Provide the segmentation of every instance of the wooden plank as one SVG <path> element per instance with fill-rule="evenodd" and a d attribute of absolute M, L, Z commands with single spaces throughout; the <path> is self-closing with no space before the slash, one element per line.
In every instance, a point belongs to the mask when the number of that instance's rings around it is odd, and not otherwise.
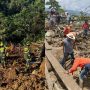
<path fill-rule="evenodd" d="M 65 90 L 60 88 L 59 88 L 57 84 L 55 82 L 54 85 L 55 90 Z"/>
<path fill-rule="evenodd" d="M 76 85 L 78 84 L 73 80 L 73 78 L 67 74 L 65 74 L 66 71 L 64 69 L 57 60 L 52 54 L 50 50 L 46 50 L 45 52 L 46 56 L 55 70 L 58 75 L 65 85 L 68 90 L 81 90 L 79 86 L 80 85 Z"/>

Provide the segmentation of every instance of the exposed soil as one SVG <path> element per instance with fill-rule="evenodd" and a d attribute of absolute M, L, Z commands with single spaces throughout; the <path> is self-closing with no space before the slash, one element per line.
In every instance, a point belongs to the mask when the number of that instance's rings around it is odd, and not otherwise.
<path fill-rule="evenodd" d="M 40 63 L 39 64 L 37 63 L 31 64 L 29 69 L 28 72 L 25 72 L 25 60 L 23 59 L 23 55 L 22 57 L 12 58 L 13 57 L 9 58 L 8 58 L 6 67 L 4 69 L 0 64 L 0 90 L 45 90 L 45 66 L 44 68 L 45 64 L 45 60 L 44 60 Z M 35 47 L 31 49 L 36 49 L 39 47 L 35 48 Z M 36 51 L 36 54 L 38 57 L 39 53 L 38 55 Z"/>

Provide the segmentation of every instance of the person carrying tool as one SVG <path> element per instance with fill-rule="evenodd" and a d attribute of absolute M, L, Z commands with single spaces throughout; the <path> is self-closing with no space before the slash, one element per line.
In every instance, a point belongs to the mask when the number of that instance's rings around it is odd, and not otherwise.
<path fill-rule="evenodd" d="M 26 72 L 29 68 L 29 63 L 31 59 L 30 60 L 30 56 L 29 52 L 30 52 L 29 48 L 29 44 L 27 43 L 24 47 L 24 58 L 26 62 L 25 70 Z"/>
<path fill-rule="evenodd" d="M 74 44 L 73 46 L 74 43 L 73 43 L 75 40 L 75 36 L 72 34 L 67 34 L 67 36 L 64 40 L 62 44 L 63 44 L 63 51 L 64 55 L 63 58 L 60 63 L 61 63 L 61 64 L 63 67 L 69 55 L 71 56 L 71 63 L 73 63 L 74 59 L 74 53 L 73 48 Z"/>
<path fill-rule="evenodd" d="M 83 25 L 82 24 L 83 32 L 83 36 L 86 38 L 88 34 L 89 26 L 88 21 L 86 19 Z"/>
<path fill-rule="evenodd" d="M 69 70 L 68 73 L 72 73 L 73 75 L 73 72 L 77 70 L 78 67 L 81 67 L 81 72 L 79 78 L 80 82 L 80 86 L 83 87 L 83 80 L 86 76 L 87 78 L 88 73 L 90 70 L 90 58 L 85 58 L 81 57 L 79 58 L 75 58 L 73 65 Z"/>
<path fill-rule="evenodd" d="M 2 40 L 2 35 L 0 38 L 0 62 L 3 67 L 5 67 L 5 47 Z"/>

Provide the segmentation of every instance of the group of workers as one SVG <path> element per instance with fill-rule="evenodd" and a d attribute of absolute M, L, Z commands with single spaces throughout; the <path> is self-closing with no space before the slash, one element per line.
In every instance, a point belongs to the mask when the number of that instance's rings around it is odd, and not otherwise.
<path fill-rule="evenodd" d="M 67 20 L 66 25 L 63 30 L 64 38 L 63 43 L 62 41 L 63 48 L 63 52 L 64 56 L 63 57 L 61 61 L 60 59 L 60 64 L 62 65 L 63 69 L 68 58 L 69 55 L 70 57 L 72 67 L 67 71 L 69 72 L 66 72 L 67 74 L 72 73 L 77 70 L 78 67 L 81 67 L 81 71 L 79 76 L 80 86 L 83 87 L 83 81 L 85 77 L 87 77 L 88 74 L 90 70 L 90 58 L 85 58 L 80 56 L 76 57 L 74 57 L 74 49 L 73 49 L 75 45 L 76 41 L 75 41 L 77 37 L 78 36 L 82 33 L 83 34 L 83 38 L 87 39 L 88 38 L 88 34 L 89 28 L 88 20 L 85 20 L 85 21 L 81 27 L 83 29 L 77 32 L 76 30 L 76 32 L 72 31 L 72 23 L 70 23 L 71 19 L 71 17 L 67 12 L 66 14 L 67 18 L 65 19 Z M 51 15 L 54 15 L 53 11 Z M 49 32 L 48 35 L 50 34 Z M 47 36 L 47 33 L 46 34 Z"/>
<path fill-rule="evenodd" d="M 49 24 L 52 28 L 53 27 L 58 24 L 59 24 L 60 20 L 60 16 L 58 12 L 55 12 L 57 11 L 53 8 L 52 8 L 48 18 L 49 20 Z"/>
<path fill-rule="evenodd" d="M 55 25 L 58 25 L 60 22 L 63 22 L 63 20 L 68 24 L 70 24 L 72 20 L 71 20 L 71 15 L 68 12 L 64 13 L 64 16 L 60 14 L 55 10 L 55 8 L 51 8 L 51 10 L 48 16 L 49 23 L 51 27 L 54 27 Z M 65 18 L 63 19 L 63 18 Z M 65 19 L 65 20 L 64 19 Z"/>
<path fill-rule="evenodd" d="M 70 57 L 70 58 L 72 66 L 70 70 L 69 69 L 68 73 L 72 73 L 77 70 L 78 67 L 81 67 L 81 71 L 80 76 L 79 78 L 81 87 L 83 87 L 83 83 L 84 77 L 86 77 L 90 69 L 90 58 L 86 58 L 78 56 L 79 57 L 74 57 L 74 51 L 73 47 L 74 49 L 75 39 L 77 36 L 78 35 L 81 33 L 77 32 L 72 32 L 71 27 L 70 29 L 70 25 L 69 25 L 65 27 L 64 30 L 64 37 L 65 37 L 62 44 L 63 44 L 63 51 L 64 55 L 60 63 L 64 68 L 65 63 L 68 58 L 69 55 Z M 83 33 L 83 37 L 85 37 L 83 38 L 88 37 L 89 25 L 87 20 L 86 19 L 82 26 L 83 32 L 82 30 Z"/>

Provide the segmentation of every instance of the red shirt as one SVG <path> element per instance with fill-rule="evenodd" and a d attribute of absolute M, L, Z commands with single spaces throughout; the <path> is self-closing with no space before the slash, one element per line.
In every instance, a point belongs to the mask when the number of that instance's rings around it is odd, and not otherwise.
<path fill-rule="evenodd" d="M 68 27 L 65 27 L 64 30 L 64 36 L 65 36 L 72 30 Z"/>
<path fill-rule="evenodd" d="M 77 67 L 79 67 L 83 68 L 85 64 L 90 64 L 90 58 L 77 58 L 74 60 L 74 64 L 73 65 L 69 71 L 70 73 L 74 73 L 72 72 L 76 71 Z"/>
<path fill-rule="evenodd" d="M 84 29 L 89 29 L 89 24 L 88 23 L 84 23 L 82 26 L 83 29 L 86 30 Z"/>

